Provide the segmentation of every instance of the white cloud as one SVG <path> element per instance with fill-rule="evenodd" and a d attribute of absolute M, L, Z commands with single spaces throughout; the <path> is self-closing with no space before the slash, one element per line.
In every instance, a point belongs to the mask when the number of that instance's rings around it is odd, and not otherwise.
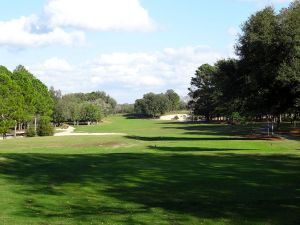
<path fill-rule="evenodd" d="M 147 11 L 143 8 L 138 0 L 52 0 L 48 0 L 44 8 L 44 13 L 39 17 L 35 15 L 27 16 L 23 16 L 19 18 L 5 21 L 0 21 L 0 45 L 14 46 L 19 48 L 26 47 L 39 47 L 53 45 L 68 45 L 72 46 L 76 44 L 77 46 L 85 43 L 85 34 L 82 30 L 113 31 L 151 31 L 155 29 L 154 23 L 149 16 Z"/>
<path fill-rule="evenodd" d="M 48 59 L 45 61 L 39 66 L 35 69 L 38 69 L 42 71 L 45 70 L 49 72 L 55 71 L 56 72 L 69 72 L 73 70 L 72 64 L 71 66 L 65 59 L 62 59 L 55 57 L 52 58 Z"/>
<path fill-rule="evenodd" d="M 18 19 L 7 21 L 0 21 L 0 45 L 10 45 L 20 47 L 39 47 L 43 46 L 56 44 L 57 45 L 71 45 L 80 43 L 84 42 L 85 37 L 83 33 L 76 31 L 70 32 L 66 32 L 60 28 L 54 28 L 48 31 L 42 32 L 39 26 L 39 18 L 33 15 L 28 17 L 22 17 Z"/>
<path fill-rule="evenodd" d="M 216 60 L 230 56 L 229 52 L 220 52 L 205 46 L 190 46 L 192 47 L 174 48 L 168 48 L 161 51 L 141 53 L 121 53 L 101 54 L 97 58 L 75 65 L 70 65 L 66 60 L 57 58 L 52 58 L 41 63 L 30 67 L 33 73 L 37 75 L 40 79 L 48 85 L 60 89 L 65 93 L 70 92 L 101 90 L 106 91 L 118 100 L 122 102 L 128 101 L 133 101 L 144 93 L 149 91 L 160 92 L 172 88 L 182 95 L 187 93 L 187 89 L 189 86 L 190 80 L 198 66 L 204 63 L 214 63 Z M 122 93 L 127 93 L 125 98 Z"/>
<path fill-rule="evenodd" d="M 141 31 L 150 31 L 154 29 L 154 24 L 147 12 L 140 4 L 139 0 L 75 0 L 49 0 L 44 10 L 50 19 L 50 25 L 54 27 L 73 27 L 83 29 L 87 29 L 105 31 L 110 30 Z"/>

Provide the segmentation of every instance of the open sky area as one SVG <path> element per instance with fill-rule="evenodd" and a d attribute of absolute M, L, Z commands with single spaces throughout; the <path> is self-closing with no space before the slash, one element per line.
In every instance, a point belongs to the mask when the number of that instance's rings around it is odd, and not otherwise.
<path fill-rule="evenodd" d="M 51 0 L 38 0 L 32 1 L 18 0 L 2 1 L 0 3 L 1 10 L 0 19 L 0 50 L 1 64 L 13 70 L 18 64 L 24 65 L 44 83 L 57 89 L 61 89 L 63 93 L 78 92 L 86 92 L 100 90 L 105 91 L 121 103 L 132 102 L 147 92 L 163 92 L 168 89 L 173 89 L 182 96 L 186 95 L 190 80 L 198 66 L 204 63 L 213 63 L 220 58 L 234 57 L 233 47 L 240 31 L 241 24 L 252 14 L 267 5 L 271 5 L 277 10 L 288 5 L 291 0 L 213 0 L 209 1 L 199 0 Z"/>

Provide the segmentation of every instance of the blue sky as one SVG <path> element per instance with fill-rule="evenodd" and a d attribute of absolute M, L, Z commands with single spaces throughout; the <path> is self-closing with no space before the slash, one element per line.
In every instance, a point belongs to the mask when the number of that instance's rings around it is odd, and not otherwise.
<path fill-rule="evenodd" d="M 183 96 L 187 94 L 187 88 L 196 68 L 204 63 L 213 63 L 220 58 L 234 57 L 232 46 L 235 42 L 240 26 L 251 14 L 267 5 L 273 5 L 276 10 L 289 5 L 290 0 L 214 0 L 208 1 L 194 0 L 46 0 L 27 1 L 23 0 L 0 1 L 1 12 L 0 17 L 0 48 L 1 64 L 11 69 L 20 64 L 24 65 L 46 84 L 62 90 L 64 93 L 103 90 L 115 98 L 119 103 L 132 102 L 147 92 L 162 92 L 168 89 L 173 89 Z"/>

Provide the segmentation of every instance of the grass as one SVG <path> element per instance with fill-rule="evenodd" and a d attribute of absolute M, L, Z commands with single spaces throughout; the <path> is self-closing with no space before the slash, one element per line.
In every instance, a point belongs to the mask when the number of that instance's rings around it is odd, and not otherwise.
<path fill-rule="evenodd" d="M 119 132 L 128 134 L 124 136 L 84 136 L 29 138 L 0 141 L 0 224 L 8 225 L 21 224 L 40 225 L 57 224 L 152 224 L 187 224 L 282 225 L 300 224 L 300 141 L 292 140 L 273 141 L 249 140 L 238 135 L 249 133 L 249 128 L 245 127 L 210 124 L 193 124 L 153 120 L 142 120 L 128 119 L 119 116 L 109 118 L 105 123 L 97 126 L 78 126 L 76 132 Z"/>

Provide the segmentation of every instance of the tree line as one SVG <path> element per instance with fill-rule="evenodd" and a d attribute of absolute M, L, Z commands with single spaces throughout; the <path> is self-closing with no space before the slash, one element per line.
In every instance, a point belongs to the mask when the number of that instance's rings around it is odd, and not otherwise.
<path fill-rule="evenodd" d="M 23 66 L 19 64 L 14 71 L 9 71 L 5 66 L 0 66 L 0 133 L 5 138 L 6 134 L 13 130 L 16 137 L 18 131 L 23 134 L 25 129 L 27 136 L 44 136 L 53 135 L 54 131 L 54 125 L 59 125 L 64 122 L 68 122 L 76 124 L 80 122 L 90 123 L 99 121 L 104 117 L 115 112 L 116 105 L 116 101 L 104 92 L 99 91 L 88 93 L 77 93 L 62 95 L 61 90 L 55 90 L 52 86 L 49 91 L 47 86 L 38 79 Z"/>
<path fill-rule="evenodd" d="M 50 89 L 51 96 L 54 99 L 53 122 L 59 125 L 64 122 L 69 122 L 74 124 L 85 123 L 89 124 L 101 121 L 102 118 L 114 113 L 116 108 L 117 102 L 111 97 L 104 92 L 100 91 L 88 93 L 74 93 L 62 95 L 60 90 L 55 90 L 52 86 Z"/>
<path fill-rule="evenodd" d="M 141 115 L 151 117 L 159 117 L 159 116 L 164 114 L 167 112 L 175 111 L 176 110 L 181 108 L 179 107 L 185 107 L 183 103 L 180 100 L 180 98 L 178 94 L 173 90 L 168 90 L 164 93 L 156 94 L 151 92 L 144 95 L 142 99 L 138 99 L 135 101 L 134 108 L 134 112 Z"/>
<path fill-rule="evenodd" d="M 51 129 L 49 129 L 53 106 L 53 100 L 51 97 L 47 87 L 24 67 L 20 65 L 12 72 L 5 67 L 0 65 L 0 133 L 5 137 L 6 133 L 13 127 L 16 135 L 17 130 L 26 129 L 24 128 L 31 129 L 31 133 L 36 133 L 40 135 L 44 135 L 43 128 L 47 128 L 51 133 Z M 41 123 L 37 122 L 41 121 Z"/>
<path fill-rule="evenodd" d="M 287 115 L 294 120 L 299 116 L 300 104 L 300 1 L 298 0 L 290 4 L 289 8 L 284 8 L 278 13 L 271 7 L 267 7 L 251 16 L 242 26 L 242 31 L 235 46 L 236 52 L 238 59 L 226 59 L 218 61 L 213 65 L 205 64 L 200 66 L 196 71 L 195 75 L 191 80 L 191 86 L 189 90 L 189 95 L 191 99 L 189 106 L 193 111 L 195 115 L 203 116 L 208 121 L 215 117 L 238 118 L 265 118 L 275 120 L 279 123 L 282 115 Z"/>

